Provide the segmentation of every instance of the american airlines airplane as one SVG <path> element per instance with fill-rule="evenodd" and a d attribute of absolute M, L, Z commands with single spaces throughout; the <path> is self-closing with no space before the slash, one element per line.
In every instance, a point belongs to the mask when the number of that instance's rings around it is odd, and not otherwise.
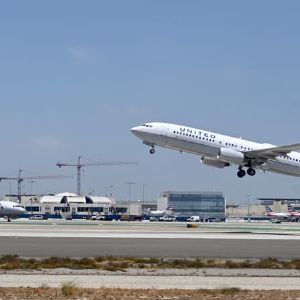
<path fill-rule="evenodd" d="M 150 209 L 146 209 L 145 212 L 146 215 L 157 217 L 161 217 L 167 215 L 171 215 L 173 212 L 173 206 L 169 206 L 164 210 L 159 210 L 151 211 Z"/>
<path fill-rule="evenodd" d="M 292 205 L 288 204 L 288 211 L 291 217 L 298 218 L 300 218 L 300 212 L 296 210 L 295 209 Z"/>
<path fill-rule="evenodd" d="M 271 218 L 282 219 L 286 219 L 290 217 L 291 216 L 290 213 L 286 213 L 282 212 L 276 213 L 268 206 L 265 207 L 266 212 L 266 216 Z"/>
<path fill-rule="evenodd" d="M 0 201 L 0 217 L 7 217 L 7 221 L 10 222 L 12 217 L 15 217 L 20 216 L 20 215 L 25 213 L 26 211 L 23 207 L 16 203 L 11 201 Z"/>
<path fill-rule="evenodd" d="M 201 163 L 215 167 L 222 168 L 234 165 L 238 166 L 237 177 L 242 178 L 247 174 L 251 176 L 255 175 L 257 170 L 267 171 L 294 176 L 300 176 L 300 153 L 294 151 L 300 149 L 300 143 L 278 147 L 274 145 L 265 143 L 258 143 L 242 139 L 215 133 L 208 131 L 175 124 L 152 122 L 131 128 L 131 132 L 143 141 L 143 143 L 151 147 L 150 151 L 151 155 L 155 153 L 155 146 L 159 146 L 194 154 L 201 156 Z M 244 168 L 248 169 L 245 172 Z"/>

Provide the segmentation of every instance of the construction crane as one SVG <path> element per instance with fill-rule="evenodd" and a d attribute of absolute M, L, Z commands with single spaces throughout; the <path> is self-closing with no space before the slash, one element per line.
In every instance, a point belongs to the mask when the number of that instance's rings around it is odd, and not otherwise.
<path fill-rule="evenodd" d="M 103 166 L 110 165 L 114 166 L 121 165 L 134 165 L 139 164 L 135 161 L 128 162 L 120 161 L 108 161 L 90 162 L 92 163 L 86 162 L 81 162 L 81 160 L 82 156 L 78 156 L 78 158 L 77 162 L 65 163 L 56 162 L 58 163 L 56 164 L 59 168 L 64 167 L 76 167 L 77 169 L 77 193 L 80 197 L 81 193 L 81 169 L 82 167 L 91 166 L 99 166 L 99 165 Z"/>
<path fill-rule="evenodd" d="M 18 184 L 18 198 L 19 204 L 21 201 L 21 197 L 22 193 L 21 188 L 22 182 L 25 180 L 29 180 L 52 179 L 58 179 L 69 178 L 73 178 L 73 176 L 55 175 L 37 176 L 29 177 L 25 177 L 21 176 L 22 171 L 20 168 L 18 172 L 18 177 L 0 177 L 0 181 L 5 180 L 16 180 Z"/>

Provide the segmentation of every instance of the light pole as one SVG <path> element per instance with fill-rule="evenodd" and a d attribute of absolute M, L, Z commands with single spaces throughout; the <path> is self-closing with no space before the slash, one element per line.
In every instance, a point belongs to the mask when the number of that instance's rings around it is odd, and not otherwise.
<path fill-rule="evenodd" d="M 131 187 L 134 183 L 135 185 L 135 182 L 126 182 L 124 183 L 128 185 L 129 192 L 128 190 L 128 195 L 129 209 L 129 216 L 130 214 L 131 206 L 130 208 L 131 204 L 130 206 L 131 202 Z"/>
<path fill-rule="evenodd" d="M 33 184 L 36 182 L 34 180 L 30 180 L 29 183 L 30 183 L 30 187 L 29 192 L 31 196 L 33 192 Z"/>
<path fill-rule="evenodd" d="M 111 191 L 110 196 L 112 199 L 113 195 L 113 190 L 114 186 L 112 184 L 110 187 Z"/>
<path fill-rule="evenodd" d="M 110 194 L 112 198 L 112 191 L 113 185 L 109 185 L 111 186 L 105 186 L 105 196 L 108 197 L 109 193 L 108 194 L 108 189 L 111 189 L 111 193 Z"/>
<path fill-rule="evenodd" d="M 144 205 L 145 196 L 144 198 L 145 194 L 145 188 L 146 184 L 143 184 L 143 189 L 142 198 L 142 202 Z"/>
<path fill-rule="evenodd" d="M 250 195 L 247 195 L 248 209 L 248 222 L 250 222 Z"/>

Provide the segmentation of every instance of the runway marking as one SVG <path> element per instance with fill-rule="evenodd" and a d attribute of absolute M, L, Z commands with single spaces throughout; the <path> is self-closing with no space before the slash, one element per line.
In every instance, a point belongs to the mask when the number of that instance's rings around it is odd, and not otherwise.
<path fill-rule="evenodd" d="M 294 235 L 275 235 L 267 233 L 261 234 L 256 233 L 250 234 L 236 233 L 238 234 L 218 233 L 199 233 L 163 232 L 126 232 L 122 231 L 106 232 L 99 232 L 83 230 L 83 231 L 44 232 L 42 231 L 20 231 L 16 232 L 12 231 L 5 231 L 7 232 L 0 231 L 0 237 L 24 237 L 47 238 L 53 237 L 66 238 L 124 238 L 147 239 L 226 239 L 237 240 L 241 239 L 254 240 L 300 240 L 300 236 Z"/>
<path fill-rule="evenodd" d="M 200 223 L 198 228 L 187 228 L 185 223 L 180 224 L 178 223 L 132 223 L 114 222 L 98 223 L 79 221 L 73 222 L 57 221 L 44 223 L 44 221 L 37 222 L 20 221 L 13 223 L 0 223 L 0 237 L 36 237 L 45 238 L 49 237 L 76 238 L 116 238 L 157 239 L 228 239 L 273 240 L 300 240 L 300 228 L 299 224 L 274 224 L 273 226 L 267 223 L 257 223 L 242 224 L 217 224 L 213 223 L 209 224 L 204 224 Z"/>

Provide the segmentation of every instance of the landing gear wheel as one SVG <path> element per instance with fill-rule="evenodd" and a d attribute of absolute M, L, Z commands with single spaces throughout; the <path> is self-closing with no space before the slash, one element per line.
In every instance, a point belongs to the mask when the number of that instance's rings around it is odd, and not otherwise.
<path fill-rule="evenodd" d="M 253 176 L 257 173 L 256 172 L 253 168 L 248 168 L 247 170 L 247 174 L 251 176 Z"/>
<path fill-rule="evenodd" d="M 154 154 L 155 153 L 155 149 L 153 148 L 151 148 L 149 152 L 151 153 L 149 154 Z"/>
<path fill-rule="evenodd" d="M 240 178 L 244 177 L 246 174 L 246 172 L 242 169 L 241 169 L 237 172 L 237 176 Z"/>

